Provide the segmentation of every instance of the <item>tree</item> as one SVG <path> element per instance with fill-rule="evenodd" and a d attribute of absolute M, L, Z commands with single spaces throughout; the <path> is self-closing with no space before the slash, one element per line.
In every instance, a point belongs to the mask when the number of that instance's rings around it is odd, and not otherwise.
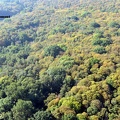
<path fill-rule="evenodd" d="M 44 55 L 47 56 L 51 56 L 55 57 L 60 54 L 60 51 L 63 51 L 60 47 L 56 45 L 54 45 L 47 47 L 44 51 Z"/>
<path fill-rule="evenodd" d="M 66 69 L 67 69 L 71 68 L 74 64 L 75 63 L 74 59 L 68 56 L 64 56 L 60 58 L 59 61 L 60 66 L 61 65 Z"/>
<path fill-rule="evenodd" d="M 87 113 L 90 115 L 95 115 L 98 111 L 97 107 L 93 106 L 91 106 L 87 108 Z"/>
<path fill-rule="evenodd" d="M 19 99 L 16 104 L 17 105 L 14 105 L 12 109 L 13 117 L 15 120 L 25 120 L 31 116 L 33 112 L 33 108 L 34 109 L 31 101 L 26 101 Z"/>
<path fill-rule="evenodd" d="M 102 44 L 102 40 L 98 39 L 96 39 L 92 41 L 92 44 L 95 45 L 101 45 Z"/>
<path fill-rule="evenodd" d="M 48 83 L 49 87 L 51 88 L 52 92 L 59 92 L 61 87 L 63 84 L 64 78 L 65 80 L 66 72 L 63 68 L 59 67 L 52 67 L 48 69 L 47 72 L 47 76 L 49 77 L 46 77 L 50 79 L 46 79 L 44 82 L 44 84 Z"/>
<path fill-rule="evenodd" d="M 56 118 L 54 118 L 54 117 L 50 112 L 46 111 L 40 111 L 36 112 L 33 116 L 35 116 L 31 119 L 34 120 L 56 120 Z"/>
<path fill-rule="evenodd" d="M 81 103 L 77 100 L 76 99 L 74 96 L 69 96 L 71 97 L 66 97 L 61 99 L 59 102 L 59 106 L 65 106 L 70 108 L 77 112 L 80 111 L 81 107 Z"/>
<path fill-rule="evenodd" d="M 16 83 L 11 83 L 10 85 L 6 87 L 5 91 L 6 95 L 12 99 L 12 100 L 17 101 L 17 99 L 22 98 L 20 97 L 24 97 L 25 89 L 24 89 L 22 85 L 22 87 L 17 85 Z"/>
<path fill-rule="evenodd" d="M 95 64 L 99 64 L 100 60 L 96 58 L 91 58 L 89 61 L 89 66 L 91 67 Z"/>
<path fill-rule="evenodd" d="M 94 52 L 101 54 L 103 54 L 107 52 L 104 47 L 100 46 L 98 46 L 98 47 L 94 49 Z"/>
<path fill-rule="evenodd" d="M 101 25 L 95 22 L 93 22 L 89 25 L 94 28 L 99 28 L 100 26 Z"/>
<path fill-rule="evenodd" d="M 114 28 L 120 28 L 120 24 L 116 23 L 118 22 L 113 21 L 108 24 L 108 26 L 112 28 L 116 27 Z"/>
<path fill-rule="evenodd" d="M 106 46 L 112 44 L 112 40 L 110 39 L 105 38 L 101 38 L 101 42 L 102 41 L 101 45 L 105 47 Z"/>
<path fill-rule="evenodd" d="M 76 16 L 72 16 L 71 18 L 75 21 L 78 21 L 80 19 Z"/>
<path fill-rule="evenodd" d="M 98 110 L 100 110 L 102 106 L 101 102 L 99 101 L 101 100 L 95 99 L 97 100 L 92 100 L 91 102 L 91 106 L 96 107 L 97 107 Z"/>
<path fill-rule="evenodd" d="M 6 97 L 7 98 L 0 99 L 0 113 L 9 111 L 12 107 L 13 105 L 12 100 L 10 98 Z"/>
<path fill-rule="evenodd" d="M 87 115 L 86 114 L 88 113 L 84 113 L 80 114 L 77 114 L 77 119 L 80 120 L 87 120 Z"/>
<path fill-rule="evenodd" d="M 91 15 L 91 13 L 86 11 L 84 11 L 81 15 L 81 17 L 85 17 L 84 18 L 90 15 Z"/>
<path fill-rule="evenodd" d="M 63 115 L 61 120 L 77 120 L 77 117 L 73 114 L 67 114 Z"/>
<path fill-rule="evenodd" d="M 22 32 L 18 34 L 19 39 L 22 43 L 26 41 L 30 41 L 28 40 L 30 39 L 26 33 L 25 33 Z"/>

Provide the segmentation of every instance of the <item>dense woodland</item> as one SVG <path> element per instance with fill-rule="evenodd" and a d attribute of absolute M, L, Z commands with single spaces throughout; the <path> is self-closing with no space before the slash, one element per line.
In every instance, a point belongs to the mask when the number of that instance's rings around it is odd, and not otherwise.
<path fill-rule="evenodd" d="M 0 120 L 120 120 L 120 0 L 1 0 L 0 5 L 0 14 L 8 13 L 11 14 L 11 18 L 0 19 Z"/>

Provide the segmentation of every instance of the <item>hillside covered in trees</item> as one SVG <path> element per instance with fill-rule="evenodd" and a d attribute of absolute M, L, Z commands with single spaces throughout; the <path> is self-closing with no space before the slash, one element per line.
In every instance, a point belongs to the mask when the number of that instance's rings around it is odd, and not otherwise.
<path fill-rule="evenodd" d="M 0 14 L 10 14 L 11 18 L 1 19 L 0 17 L 0 120 L 120 120 L 120 0 L 1 0 L 0 5 Z"/>

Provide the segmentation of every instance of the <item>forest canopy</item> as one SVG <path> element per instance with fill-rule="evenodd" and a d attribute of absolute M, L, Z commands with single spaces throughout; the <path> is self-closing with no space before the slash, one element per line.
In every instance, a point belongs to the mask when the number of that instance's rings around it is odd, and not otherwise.
<path fill-rule="evenodd" d="M 0 19 L 0 119 L 3 120 L 120 120 L 120 53 L 120 8 L 119 10 L 120 0 L 73 0 L 19 0 L 0 0 L 0 15 L 10 14 L 11 18 Z"/>

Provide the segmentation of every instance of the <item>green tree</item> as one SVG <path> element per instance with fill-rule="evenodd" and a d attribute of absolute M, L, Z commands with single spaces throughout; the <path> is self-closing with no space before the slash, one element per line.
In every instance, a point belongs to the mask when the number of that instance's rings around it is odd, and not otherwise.
<path fill-rule="evenodd" d="M 67 114 L 63 115 L 61 120 L 77 120 L 77 117 L 73 114 Z"/>
<path fill-rule="evenodd" d="M 76 16 L 72 16 L 71 18 L 75 21 L 78 21 L 80 19 Z"/>
<path fill-rule="evenodd" d="M 47 78 L 45 79 L 44 84 L 45 84 L 51 88 L 52 92 L 59 92 L 61 87 L 63 84 L 64 78 L 65 80 L 66 72 L 63 68 L 59 67 L 52 67 L 48 69 L 47 72 L 47 76 L 43 76 Z"/>
<path fill-rule="evenodd" d="M 29 41 L 29 38 L 27 34 L 22 32 L 21 31 L 18 35 L 20 41 L 22 42 Z"/>
<path fill-rule="evenodd" d="M 98 46 L 98 47 L 94 49 L 94 52 L 101 54 L 103 54 L 107 52 L 104 47 L 100 46 Z"/>
<path fill-rule="evenodd" d="M 59 61 L 60 66 L 61 65 L 66 69 L 67 69 L 71 68 L 74 64 L 75 63 L 74 59 L 68 56 L 64 56 L 60 58 Z"/>
<path fill-rule="evenodd" d="M 12 100 L 9 98 L 8 97 L 0 99 L 0 113 L 9 111 L 12 107 L 13 105 Z"/>
<path fill-rule="evenodd" d="M 74 96 L 69 96 L 71 97 L 66 97 L 62 98 L 59 102 L 59 106 L 66 106 L 72 109 L 77 112 L 81 110 L 81 102 L 77 100 L 76 99 Z"/>
<path fill-rule="evenodd" d="M 35 116 L 31 119 L 34 120 L 56 120 L 56 118 L 54 118 L 54 117 L 50 112 L 46 111 L 40 111 L 36 112 L 33 116 Z"/>
<path fill-rule="evenodd" d="M 91 106 L 87 108 L 87 113 L 90 115 L 94 115 L 98 112 L 98 108 L 94 106 Z"/>
<path fill-rule="evenodd" d="M 83 114 L 79 114 L 81 113 L 77 114 L 77 119 L 80 120 L 87 120 L 87 116 Z"/>
<path fill-rule="evenodd" d="M 93 22 L 89 25 L 94 28 L 99 28 L 100 26 L 101 25 L 95 22 Z"/>
<path fill-rule="evenodd" d="M 13 117 L 15 120 L 25 120 L 31 116 L 33 112 L 33 108 L 34 109 L 31 101 L 26 101 L 19 99 L 16 104 L 17 105 L 14 105 L 12 109 Z"/>
<path fill-rule="evenodd" d="M 101 45 L 101 46 L 105 46 L 104 47 L 108 45 L 112 44 L 112 40 L 110 39 L 105 38 L 101 38 L 101 42 L 102 40 Z"/>
<path fill-rule="evenodd" d="M 44 51 L 44 55 L 47 56 L 51 56 L 55 57 L 60 54 L 60 51 L 63 51 L 60 47 L 56 45 L 54 45 L 47 47 Z"/>
<path fill-rule="evenodd" d="M 82 11 L 81 17 L 85 17 L 84 18 L 90 15 L 91 15 L 91 13 L 86 11 L 84 11 L 83 13 Z"/>
<path fill-rule="evenodd" d="M 113 27 L 118 28 L 120 27 L 120 23 L 119 25 L 116 21 L 113 21 L 108 24 L 108 26 L 112 28 L 115 28 Z"/>
<path fill-rule="evenodd" d="M 89 61 L 89 66 L 91 67 L 95 64 L 99 64 L 100 60 L 96 58 L 91 58 Z"/>

